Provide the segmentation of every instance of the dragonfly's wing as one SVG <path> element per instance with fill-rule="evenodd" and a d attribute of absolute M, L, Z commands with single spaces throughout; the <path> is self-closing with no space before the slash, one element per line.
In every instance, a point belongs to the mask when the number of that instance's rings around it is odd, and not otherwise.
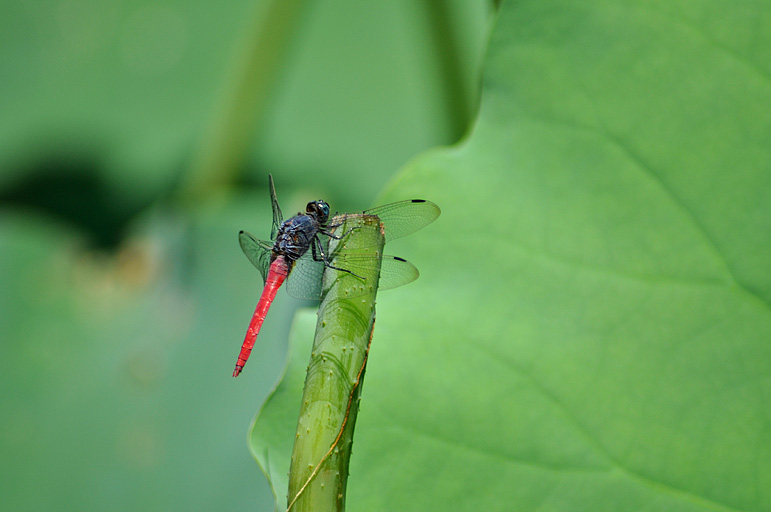
<path fill-rule="evenodd" d="M 309 249 L 295 264 L 287 280 L 286 288 L 290 295 L 297 298 L 316 300 L 321 297 L 322 289 L 322 275 L 325 270 L 324 262 L 313 260 L 312 253 Z M 398 287 L 409 283 L 419 278 L 419 270 L 409 262 L 399 257 L 385 255 L 381 260 L 379 289 L 384 290 Z M 341 254 L 337 256 L 334 262 L 335 266 L 346 269 L 357 275 L 364 275 L 371 274 L 376 270 L 378 263 L 378 258 L 372 255 Z M 343 273 L 333 269 L 327 269 L 327 272 Z M 355 291 L 347 297 L 356 297 Z M 361 293 L 367 293 L 363 287 Z"/>
<path fill-rule="evenodd" d="M 434 221 L 440 215 L 441 211 L 437 205 L 429 201 L 417 199 L 412 199 L 388 204 L 353 214 L 340 214 L 330 220 L 329 225 L 333 226 L 342 223 L 347 215 L 377 215 L 385 227 L 385 242 L 408 235 L 424 227 Z"/>
<path fill-rule="evenodd" d="M 316 300 L 320 298 L 322 290 L 322 277 L 324 269 L 324 265 L 322 261 L 315 261 L 312 256 L 312 251 L 310 248 L 303 256 L 296 261 L 286 282 L 286 288 L 288 293 L 295 298 L 310 300 Z"/>
<path fill-rule="evenodd" d="M 259 270 L 263 278 L 263 282 L 266 282 L 268 270 L 271 262 L 272 243 L 256 238 L 248 232 L 242 231 L 239 234 L 239 243 L 244 253 L 252 264 Z"/>
<path fill-rule="evenodd" d="M 292 267 L 285 286 L 289 294 L 296 298 L 314 300 L 319 299 L 321 295 L 322 277 L 324 266 L 323 262 L 313 260 L 312 251 L 308 250 Z M 266 281 L 272 255 L 272 246 L 270 242 L 258 239 L 246 231 L 240 231 L 239 236 L 239 242 L 244 253 L 252 264 L 261 272 L 264 282 Z"/>
<path fill-rule="evenodd" d="M 413 264 L 399 257 L 394 256 L 384 255 L 382 261 L 379 285 L 379 289 L 384 290 L 395 288 L 407 284 L 416 280 L 419 276 L 419 271 Z"/>
<path fill-rule="evenodd" d="M 387 255 L 384 255 L 380 264 L 380 274 L 379 289 L 383 290 L 395 288 L 409 283 L 415 280 L 419 277 L 419 272 L 417 268 L 409 262 L 399 257 Z M 337 257 L 335 261 L 335 265 L 359 275 L 371 274 L 376 268 L 378 264 L 378 260 L 375 256 L 369 255 L 344 254 Z"/>
<path fill-rule="evenodd" d="M 271 174 L 269 174 L 269 186 L 272 206 L 273 216 L 273 221 L 271 233 L 271 239 L 275 240 L 280 226 L 283 221 L 282 213 L 279 206 L 276 195 L 275 191 L 274 182 Z"/>
<path fill-rule="evenodd" d="M 289 294 L 296 298 L 317 300 L 321 297 L 322 289 L 322 275 L 325 270 L 323 262 L 313 260 L 310 250 L 304 256 L 297 261 L 287 281 L 287 290 Z M 380 270 L 379 290 L 384 290 L 398 287 L 416 280 L 419 276 L 418 268 L 402 258 L 387 255 L 382 258 Z M 335 266 L 346 269 L 356 275 L 364 275 L 371 274 L 375 271 L 378 264 L 378 258 L 372 255 L 349 255 L 339 255 L 334 262 Z M 342 274 L 342 272 L 334 269 L 327 269 L 326 271 Z M 348 297 L 352 298 L 358 296 L 355 292 L 351 291 Z M 362 288 L 361 294 L 366 293 L 366 289 Z"/>

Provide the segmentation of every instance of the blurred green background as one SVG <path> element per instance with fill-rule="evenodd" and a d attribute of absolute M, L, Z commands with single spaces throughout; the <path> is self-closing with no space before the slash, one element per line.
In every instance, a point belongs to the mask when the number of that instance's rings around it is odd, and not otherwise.
<path fill-rule="evenodd" d="M 246 448 L 246 433 L 253 415 L 282 370 L 290 319 L 298 303 L 285 297 L 277 301 L 247 369 L 239 379 L 229 377 L 259 291 L 260 278 L 240 252 L 235 235 L 242 228 L 267 238 L 270 219 L 266 173 L 273 173 L 285 215 L 302 208 L 309 199 L 326 198 L 337 211 L 366 208 L 405 161 L 427 148 L 456 142 L 476 114 L 481 63 L 494 13 L 493 3 L 464 0 L 440 3 L 399 1 L 368 5 L 357 2 L 161 2 L 66 0 L 0 3 L 0 447 L 0 493 L 3 510 L 265 510 L 273 507 L 271 492 Z"/>
<path fill-rule="evenodd" d="M 273 508 L 269 489 L 247 449 L 247 427 L 284 366 L 288 337 L 295 349 L 287 375 L 253 433 L 251 449 L 269 459 L 279 498 L 296 420 L 291 414 L 307 360 L 301 347 L 311 339 L 315 313 L 280 293 L 242 377 L 229 377 L 262 282 L 236 244 L 240 228 L 267 238 L 271 216 L 265 178 L 272 173 L 286 215 L 321 197 L 341 212 L 412 197 L 431 199 L 444 210 L 437 222 L 386 249 L 413 261 L 423 274 L 416 284 L 378 296 L 378 316 L 358 420 L 347 496 L 350 510 L 771 511 L 771 429 L 767 410 L 771 387 L 771 115 L 771 1 L 669 0 L 557 0 L 359 3 L 283 1 L 219 5 L 118 3 L 71 0 L 47 4 L 3 3 L 0 7 L 0 251 L 0 507 L 12 510 L 205 510 Z"/>

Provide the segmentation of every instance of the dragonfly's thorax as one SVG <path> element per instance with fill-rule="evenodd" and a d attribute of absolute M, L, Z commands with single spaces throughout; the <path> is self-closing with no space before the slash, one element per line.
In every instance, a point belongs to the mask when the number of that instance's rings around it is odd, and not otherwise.
<path fill-rule="evenodd" d="M 310 248 L 314 238 L 321 227 L 314 216 L 303 214 L 299 214 L 283 222 L 280 226 L 273 248 L 273 252 L 277 254 L 281 254 L 292 260 L 297 260 Z"/>

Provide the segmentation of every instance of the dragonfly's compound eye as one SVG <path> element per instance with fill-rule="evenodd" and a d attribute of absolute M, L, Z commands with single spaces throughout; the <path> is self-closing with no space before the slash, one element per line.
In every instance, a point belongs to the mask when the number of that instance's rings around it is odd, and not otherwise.
<path fill-rule="evenodd" d="M 312 214 L 316 217 L 319 222 L 324 223 L 328 218 L 330 209 L 328 204 L 321 200 L 317 200 L 319 201 L 314 201 L 307 204 L 306 211 L 308 214 Z"/>
<path fill-rule="evenodd" d="M 323 225 L 328 221 L 330 209 L 327 203 L 323 201 L 319 201 L 318 205 L 319 211 L 318 219 Z"/>

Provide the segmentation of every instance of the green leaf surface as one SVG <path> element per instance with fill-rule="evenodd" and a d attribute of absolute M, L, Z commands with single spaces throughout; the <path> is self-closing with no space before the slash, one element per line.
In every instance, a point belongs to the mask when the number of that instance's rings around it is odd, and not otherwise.
<path fill-rule="evenodd" d="M 417 284 L 381 295 L 356 435 L 347 499 L 350 510 L 771 511 L 771 420 L 767 411 L 771 390 L 771 153 L 768 108 L 771 103 L 771 34 L 766 29 L 771 11 L 769 2 L 573 2 L 540 0 L 503 3 L 487 59 L 480 116 L 463 144 L 423 155 L 407 167 L 381 202 L 418 196 L 435 201 L 445 212 L 437 223 L 385 250 L 414 261 L 423 273 Z M 285 409 L 299 398 L 276 394 L 268 406 Z"/>

